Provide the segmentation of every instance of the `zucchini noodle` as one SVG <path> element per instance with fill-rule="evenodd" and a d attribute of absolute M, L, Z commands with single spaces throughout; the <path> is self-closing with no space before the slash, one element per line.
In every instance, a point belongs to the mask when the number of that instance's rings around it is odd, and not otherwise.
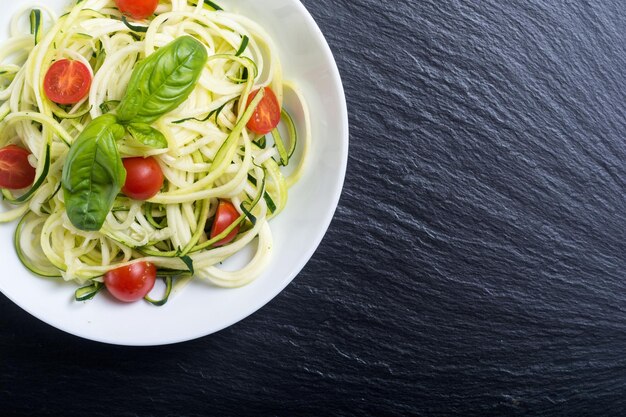
<path fill-rule="evenodd" d="M 159 276 L 182 277 L 185 283 L 190 275 L 221 287 L 237 287 L 249 283 L 262 273 L 272 257 L 273 241 L 268 221 L 286 207 L 288 190 L 302 175 L 310 141 L 310 123 L 306 104 L 294 85 L 284 81 L 277 49 L 263 27 L 246 17 L 214 8 L 214 3 L 191 0 L 162 1 L 151 21 L 126 22 L 112 0 L 80 0 L 60 17 L 44 6 L 29 6 L 12 18 L 9 38 L 0 49 L 0 147 L 15 144 L 31 151 L 29 161 L 36 169 L 36 180 L 31 189 L 19 191 L 1 190 L 8 209 L 0 214 L 0 223 L 19 220 L 14 241 L 20 261 L 35 274 L 100 287 L 105 272 L 140 261 L 152 262 L 157 268 Z M 162 190 L 147 201 L 138 201 L 119 194 L 100 231 L 79 231 L 68 218 L 60 183 L 69 148 L 89 122 L 105 113 L 113 112 L 123 97 L 136 64 L 160 48 L 186 34 L 205 45 L 209 58 L 193 91 L 186 101 L 151 125 L 166 137 L 168 148 L 154 149 L 133 140 L 128 134 L 116 144 L 122 157 L 155 156 L 166 178 Z M 291 94 L 305 118 L 298 130 L 284 108 L 280 130 L 262 137 L 245 128 L 244 114 L 251 91 L 270 86 L 282 107 L 283 94 Z M 76 104 L 63 106 L 50 101 L 44 93 L 43 80 L 52 62 L 66 58 L 84 63 L 93 75 L 89 94 Z M 208 233 L 220 199 L 231 201 L 239 213 L 237 238 L 224 246 L 215 246 Z M 221 263 L 250 244 L 255 252 L 239 270 L 220 268 Z M 38 26 L 25 33 L 20 29 L 30 16 Z M 287 172 L 284 168 L 297 144 L 300 151 Z"/>

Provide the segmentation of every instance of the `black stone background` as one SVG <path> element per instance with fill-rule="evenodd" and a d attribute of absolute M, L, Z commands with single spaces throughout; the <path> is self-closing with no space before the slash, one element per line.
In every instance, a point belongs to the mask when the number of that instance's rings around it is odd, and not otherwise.
<path fill-rule="evenodd" d="M 366 0 L 303 0 L 327 36 L 343 77 L 350 112 L 351 146 L 345 189 L 335 218 L 316 255 L 287 289 L 258 313 L 217 334 L 177 345 L 152 348 L 133 348 L 104 345 L 67 335 L 29 316 L 5 298 L 0 296 L 0 409 L 3 415 L 72 416 L 187 416 L 528 415 L 626 415 L 626 259 L 625 148 L 626 116 L 626 7 L 622 1 L 550 0 L 420 0 L 389 2 Z"/>

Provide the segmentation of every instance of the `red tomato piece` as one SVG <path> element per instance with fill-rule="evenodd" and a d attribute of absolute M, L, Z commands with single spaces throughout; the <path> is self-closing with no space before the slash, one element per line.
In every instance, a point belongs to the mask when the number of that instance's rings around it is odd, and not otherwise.
<path fill-rule="evenodd" d="M 154 286 L 156 279 L 156 268 L 153 263 L 143 262 L 137 262 L 126 266 L 114 269 L 108 272 L 104 276 L 104 283 L 110 293 L 119 300 L 125 302 L 131 302 L 136 301 L 142 298 L 150 292 Z"/>
<path fill-rule="evenodd" d="M 279 124 L 281 117 L 281 109 L 276 96 L 272 90 L 268 87 L 265 87 L 263 97 L 257 106 L 251 118 L 247 124 L 248 129 L 258 134 L 266 134 L 270 132 Z M 259 90 L 255 90 L 249 95 L 247 105 L 254 99 Z"/>
<path fill-rule="evenodd" d="M 158 5 L 159 0 L 115 0 L 116 5 L 121 12 L 125 15 L 137 20 L 145 19 L 152 15 L 155 11 Z"/>
<path fill-rule="evenodd" d="M 233 204 L 229 201 L 220 200 L 211 229 L 210 236 L 211 239 L 222 233 L 227 228 L 235 221 L 239 218 L 240 215 Z M 221 246 L 230 243 L 235 237 L 239 231 L 241 225 L 237 225 L 225 238 L 215 243 L 213 246 Z"/>
<path fill-rule="evenodd" d="M 53 63 L 48 70 L 44 79 L 44 90 L 47 97 L 52 101 L 59 104 L 75 104 L 88 95 L 92 80 L 92 76 L 86 65 L 79 61 L 63 59 Z"/>
<path fill-rule="evenodd" d="M 9 145 L 0 149 L 0 188 L 4 188 L 14 190 L 25 188 L 33 184 L 36 172 L 35 168 L 29 164 L 28 157 L 31 153 L 27 150 L 15 145 Z"/>
<path fill-rule="evenodd" d="M 162 186 L 164 181 L 164 175 L 158 163 L 154 157 L 133 157 L 123 159 L 123 163 L 127 173 L 126 180 L 122 192 L 129 197 L 138 200 L 146 200 L 152 197 L 158 193 Z"/>

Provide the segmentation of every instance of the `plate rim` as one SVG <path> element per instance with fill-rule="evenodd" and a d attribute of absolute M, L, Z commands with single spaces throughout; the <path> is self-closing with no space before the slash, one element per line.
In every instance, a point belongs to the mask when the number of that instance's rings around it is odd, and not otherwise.
<path fill-rule="evenodd" d="M 330 64 L 328 69 L 337 95 L 340 99 L 338 104 L 340 111 L 338 118 L 342 131 L 336 135 L 341 141 L 341 165 L 337 167 L 338 173 L 332 194 L 331 205 L 323 221 L 319 223 L 319 231 L 308 245 L 308 250 L 299 257 L 300 261 L 293 265 L 290 272 L 284 276 L 272 290 L 264 293 L 257 302 L 244 309 L 238 314 L 207 331 L 207 327 L 197 327 L 190 331 L 180 335 L 164 336 L 159 342 L 137 340 L 133 341 L 125 340 L 114 340 L 109 337 L 92 335 L 80 326 L 76 328 L 65 322 L 56 322 L 51 318 L 45 319 L 30 305 L 25 305 L 19 302 L 1 288 L 3 295 L 18 307 L 33 317 L 50 326 L 64 332 L 80 338 L 106 344 L 122 346 L 161 346 L 181 343 L 194 340 L 214 334 L 243 320 L 258 311 L 265 306 L 281 293 L 301 272 L 318 249 L 328 230 L 337 211 L 344 187 L 349 157 L 349 134 L 350 130 L 347 104 L 345 90 L 337 62 L 328 42 L 321 29 L 312 15 L 300 0 L 286 0 L 291 2 L 300 9 L 300 14 L 306 18 L 307 22 L 315 32 L 321 51 Z M 29 5 L 20 5 L 17 10 L 34 5 L 38 2 L 34 1 Z M 2 40 L 7 39 L 3 35 Z"/>

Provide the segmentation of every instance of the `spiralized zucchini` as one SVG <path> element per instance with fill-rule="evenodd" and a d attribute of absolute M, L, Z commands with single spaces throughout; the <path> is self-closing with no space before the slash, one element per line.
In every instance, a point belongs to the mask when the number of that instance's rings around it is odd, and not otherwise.
<path fill-rule="evenodd" d="M 310 139 L 307 106 L 297 89 L 284 81 L 276 47 L 264 29 L 248 18 L 211 7 L 212 3 L 192 0 L 173 0 L 161 3 L 153 20 L 126 23 L 112 0 L 81 0 L 59 18 L 44 6 L 26 8 L 12 19 L 10 39 L 0 47 L 0 147 L 13 143 L 32 151 L 31 164 L 37 168 L 36 181 L 31 190 L 18 193 L 2 190 L 4 199 L 16 207 L 0 214 L 0 222 L 20 220 L 14 237 L 18 255 L 28 269 L 42 276 L 58 276 L 81 284 L 99 282 L 107 271 L 140 260 L 154 263 L 163 276 L 185 275 L 192 268 L 195 277 L 223 287 L 237 287 L 248 283 L 260 275 L 269 262 L 273 245 L 269 220 L 286 206 L 288 189 L 302 174 Z M 189 35 L 205 44 L 209 59 L 192 93 L 184 103 L 152 124 L 167 138 L 168 148 L 160 149 L 147 147 L 127 136 L 117 143 L 121 156 L 155 156 L 166 178 L 164 189 L 147 201 L 135 201 L 120 193 L 101 230 L 94 232 L 79 231 L 68 219 L 60 186 L 62 172 L 69 148 L 89 122 L 104 113 L 113 112 L 124 94 L 134 67 L 143 59 L 182 35 Z M 285 92 L 295 97 L 305 116 L 305 124 L 296 128 L 287 113 L 283 113 L 283 133 L 261 138 L 246 129 L 236 131 L 251 91 L 268 85 L 282 103 Z M 94 72 L 89 96 L 75 105 L 61 106 L 50 101 L 43 91 L 43 79 L 52 62 L 64 58 L 81 61 Z M 233 243 L 214 248 L 207 233 L 220 199 L 231 200 L 240 213 L 241 230 Z M 247 264 L 237 270 L 221 270 L 220 263 L 251 243 L 256 251 Z M 288 177 L 282 172 L 296 144 L 296 130 L 301 133 L 297 146 L 302 156 Z M 20 24 L 31 16 L 31 33 L 20 33 Z"/>

